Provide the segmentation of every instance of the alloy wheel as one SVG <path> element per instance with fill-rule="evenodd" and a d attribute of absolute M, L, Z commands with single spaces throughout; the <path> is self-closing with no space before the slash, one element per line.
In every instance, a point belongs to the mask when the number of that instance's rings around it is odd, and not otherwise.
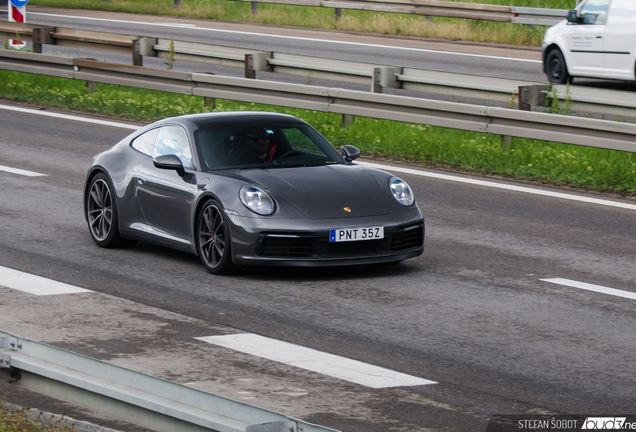
<path fill-rule="evenodd" d="M 199 246 L 202 258 L 210 268 L 215 268 L 219 266 L 225 254 L 226 250 L 225 222 L 221 211 L 214 205 L 208 205 L 203 211 L 200 218 L 199 227 Z"/>
<path fill-rule="evenodd" d="M 113 209 L 111 192 L 105 181 L 101 179 L 97 179 L 93 183 L 89 191 L 87 213 L 90 230 L 94 238 L 99 241 L 104 241 L 108 236 L 112 227 L 113 213 Z"/>

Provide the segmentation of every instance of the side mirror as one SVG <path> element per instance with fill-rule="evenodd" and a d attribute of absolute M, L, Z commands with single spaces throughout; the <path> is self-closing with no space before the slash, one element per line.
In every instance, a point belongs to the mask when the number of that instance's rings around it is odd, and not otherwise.
<path fill-rule="evenodd" d="M 343 156 L 347 163 L 351 163 L 352 161 L 360 156 L 360 151 L 357 147 L 349 145 L 345 145 L 341 147 L 341 152 Z"/>
<path fill-rule="evenodd" d="M 164 155 L 153 158 L 153 162 L 154 166 L 160 169 L 172 170 L 176 170 L 179 175 L 183 175 L 185 173 L 183 165 L 181 160 L 177 156 L 173 154 Z"/>
<path fill-rule="evenodd" d="M 567 21 L 570 23 L 578 23 L 577 11 L 575 10 L 570 10 L 569 12 L 568 10 Z"/>

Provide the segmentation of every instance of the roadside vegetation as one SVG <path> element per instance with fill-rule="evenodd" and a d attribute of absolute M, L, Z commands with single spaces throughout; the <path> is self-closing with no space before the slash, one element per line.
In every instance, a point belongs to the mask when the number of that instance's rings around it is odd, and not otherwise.
<path fill-rule="evenodd" d="M 30 0 L 29 5 L 45 6 L 78 9 L 86 9 L 184 17 L 225 21 L 245 22 L 324 29 L 444 39 L 502 43 L 533 46 L 540 46 L 547 26 L 530 26 L 507 23 L 435 17 L 430 21 L 423 16 L 350 10 L 343 10 L 341 19 L 335 20 L 334 8 L 292 6 L 272 4 L 258 4 L 258 14 L 252 15 L 250 2 L 223 0 L 181 0 L 181 6 L 175 7 L 175 0 Z M 575 0 L 460 0 L 464 2 L 516 6 L 563 9 L 572 9 L 575 5 Z"/>
<path fill-rule="evenodd" d="M 41 414 L 36 415 L 31 412 L 29 408 L 18 408 L 12 409 L 7 406 L 0 405 L 0 432 L 78 432 L 72 424 L 68 424 L 68 418 L 59 417 L 53 420 Z"/>
<path fill-rule="evenodd" d="M 500 136 L 469 132 L 422 125 L 370 119 L 358 117 L 349 127 L 342 127 L 342 116 L 334 114 L 221 100 L 217 100 L 214 111 L 258 110 L 284 112 L 301 118 L 310 123 L 337 147 L 346 144 L 356 145 L 365 156 L 462 171 L 607 191 L 636 197 L 636 154 L 525 139 L 513 138 L 511 146 L 502 146 Z M 210 111 L 211 107 L 206 107 L 203 98 L 101 84 L 97 84 L 96 92 L 88 93 L 85 82 L 5 71 L 0 71 L 0 97 L 16 101 L 145 121 L 151 121 L 170 116 Z"/>

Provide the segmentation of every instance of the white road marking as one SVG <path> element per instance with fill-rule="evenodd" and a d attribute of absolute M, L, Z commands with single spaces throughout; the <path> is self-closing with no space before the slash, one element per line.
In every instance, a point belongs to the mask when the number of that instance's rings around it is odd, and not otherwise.
<path fill-rule="evenodd" d="M 26 113 L 39 115 L 47 117 L 57 118 L 84 122 L 94 124 L 136 130 L 142 126 L 138 126 L 117 122 L 102 120 L 59 113 L 45 111 L 5 105 L 0 105 L 0 109 L 10 111 Z"/>
<path fill-rule="evenodd" d="M 254 334 L 235 334 L 220 336 L 200 337 L 195 339 L 266 359 L 300 368 L 373 388 L 382 388 L 436 384 L 436 382 L 408 375 L 387 369 L 346 358 Z"/>
<path fill-rule="evenodd" d="M 379 48 L 418 52 L 435 53 L 460 56 L 484 58 L 489 59 L 507 60 L 542 64 L 540 60 L 525 59 L 519 58 L 487 55 L 466 53 L 438 50 L 415 48 L 376 44 L 343 41 L 301 37 L 271 34 L 230 30 L 205 28 L 187 24 L 154 23 L 146 22 L 108 19 L 103 18 L 89 17 L 68 16 L 57 14 L 30 12 L 29 15 L 38 15 L 67 18 L 72 18 L 86 20 L 102 21 L 138 25 L 142 25 L 172 27 L 184 27 L 195 28 L 198 30 L 221 33 L 229 33 L 233 34 L 275 38 L 337 44 L 366 47 L 371 48 Z"/>
<path fill-rule="evenodd" d="M 594 204 L 631 210 L 636 210 L 636 204 L 632 204 L 583 196 L 526 187 L 461 177 L 444 174 L 430 172 L 408 168 L 392 166 L 388 166 L 380 164 L 367 162 L 356 162 L 363 165 L 392 172 L 397 172 L 419 176 L 469 184 L 474 185 L 506 190 L 537 195 Z"/>
<path fill-rule="evenodd" d="M 620 290 L 592 284 L 571 280 L 560 278 L 550 278 L 546 279 L 539 279 L 542 281 L 571 287 L 599 293 L 606 294 L 629 299 L 636 300 L 636 293 L 633 292 Z"/>
<path fill-rule="evenodd" d="M 632 204 L 614 201 L 583 196 L 513 185 L 450 175 L 403 167 L 392 166 L 376 163 L 357 161 L 358 164 L 375 168 L 391 172 L 409 174 L 418 176 L 463 183 L 479 186 L 500 189 L 549 197 L 592 204 L 631 210 L 636 210 L 636 204 Z M 118 122 L 97 120 L 88 118 L 62 114 L 46 112 L 39 110 L 32 110 L 25 108 L 19 108 L 10 106 L 0 105 L 0 109 L 16 111 L 37 115 L 41 115 L 66 119 L 76 121 L 100 124 L 108 126 L 130 129 L 135 130 L 143 127 Z"/>
<path fill-rule="evenodd" d="M 16 174 L 29 177 L 35 177 L 48 176 L 45 174 L 43 174 L 26 170 L 19 169 L 0 165 L 0 171 L 8 172 L 9 173 Z"/>
<path fill-rule="evenodd" d="M 92 291 L 38 276 L 1 266 L 0 267 L 0 285 L 8 288 L 17 290 L 39 296 L 80 293 L 91 292 Z"/>

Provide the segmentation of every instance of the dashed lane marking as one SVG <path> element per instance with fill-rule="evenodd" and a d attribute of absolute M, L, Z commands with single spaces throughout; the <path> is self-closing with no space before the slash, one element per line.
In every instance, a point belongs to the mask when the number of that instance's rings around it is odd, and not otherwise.
<path fill-rule="evenodd" d="M 0 266 L 0 285 L 8 288 L 17 290 L 39 296 L 69 294 L 91 292 L 92 291 L 52 280 L 5 267 Z"/>
<path fill-rule="evenodd" d="M 234 334 L 221 336 L 199 337 L 195 339 L 208 343 L 307 370 L 369 387 L 378 389 L 382 388 L 436 384 L 436 382 L 413 376 L 335 355 L 254 334 Z"/>
<path fill-rule="evenodd" d="M 549 278 L 545 279 L 539 279 L 542 281 L 565 286 L 576 288 L 599 293 L 606 294 L 629 299 L 636 300 L 636 293 L 633 292 L 620 290 L 592 284 L 561 278 Z"/>
<path fill-rule="evenodd" d="M 39 173 L 31 171 L 0 165 L 0 171 L 6 172 L 19 175 L 30 177 L 37 177 L 48 176 L 45 174 Z"/>

